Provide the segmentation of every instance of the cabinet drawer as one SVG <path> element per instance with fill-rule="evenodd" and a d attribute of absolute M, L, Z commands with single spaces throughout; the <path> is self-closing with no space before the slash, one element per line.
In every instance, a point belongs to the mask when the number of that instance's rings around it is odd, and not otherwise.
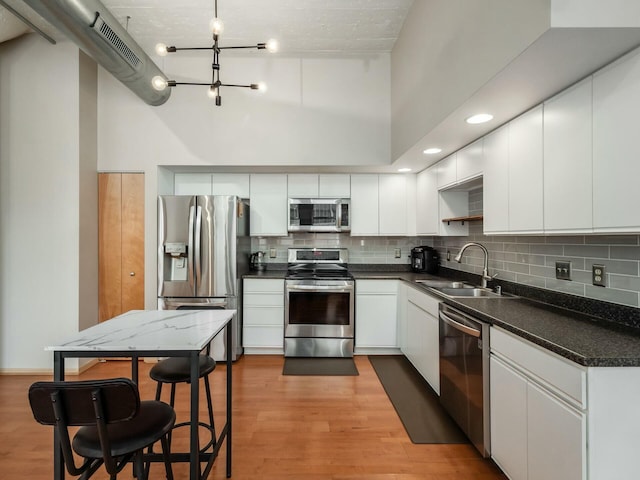
<path fill-rule="evenodd" d="M 244 293 L 280 293 L 284 294 L 284 279 L 244 279 Z"/>
<path fill-rule="evenodd" d="M 357 294 L 397 294 L 398 288 L 398 280 L 356 280 L 355 288 Z"/>
<path fill-rule="evenodd" d="M 423 310 L 429 313 L 434 317 L 438 318 L 438 312 L 440 300 L 433 296 L 421 291 L 414 288 L 409 288 L 407 292 L 407 297 L 408 301 L 414 304 Z"/>
<path fill-rule="evenodd" d="M 249 294 L 245 292 L 243 305 L 245 308 L 248 306 L 282 307 L 284 304 L 284 294 L 261 293 L 251 293 Z"/>
<path fill-rule="evenodd" d="M 266 326 L 259 327 L 245 326 L 243 329 L 243 347 L 259 347 L 284 348 L 284 327 Z"/>
<path fill-rule="evenodd" d="M 280 307 L 253 307 L 245 305 L 243 315 L 243 323 L 245 326 L 250 325 L 256 326 L 257 325 L 261 325 L 284 326 L 284 310 Z"/>
<path fill-rule="evenodd" d="M 586 392 L 586 370 L 576 364 L 525 340 L 516 337 L 496 327 L 491 327 L 490 342 L 492 352 L 513 363 L 536 382 L 552 390 L 564 397 L 570 402 L 582 409 L 586 409 L 587 405 Z"/>

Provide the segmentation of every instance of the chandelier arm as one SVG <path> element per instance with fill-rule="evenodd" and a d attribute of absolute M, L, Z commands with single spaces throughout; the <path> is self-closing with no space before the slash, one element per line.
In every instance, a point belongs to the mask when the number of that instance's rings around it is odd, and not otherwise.
<path fill-rule="evenodd" d="M 172 49 L 173 50 L 167 50 L 168 52 L 172 52 L 186 50 L 215 50 L 215 44 L 214 46 L 206 47 L 168 47 Z"/>
<path fill-rule="evenodd" d="M 258 45 L 252 45 L 250 46 L 235 46 L 217 47 L 221 50 L 228 49 L 263 49 Z"/>

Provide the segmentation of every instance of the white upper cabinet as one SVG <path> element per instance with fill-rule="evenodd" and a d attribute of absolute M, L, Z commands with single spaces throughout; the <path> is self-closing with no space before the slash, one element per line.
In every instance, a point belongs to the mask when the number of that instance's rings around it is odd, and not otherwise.
<path fill-rule="evenodd" d="M 318 174 L 289 174 L 287 178 L 288 183 L 288 187 L 287 189 L 289 198 L 317 198 L 319 194 Z"/>
<path fill-rule="evenodd" d="M 483 138 L 480 139 L 458 151 L 456 157 L 456 169 L 457 175 L 455 180 L 459 183 L 464 182 L 478 177 L 482 175 L 483 171 L 484 156 L 483 151 Z"/>
<path fill-rule="evenodd" d="M 458 154 L 454 153 L 443 159 L 436 164 L 438 172 L 437 179 L 438 177 L 438 189 L 442 189 L 455 184 L 457 180 L 457 155 Z"/>
<path fill-rule="evenodd" d="M 416 179 L 417 188 L 416 197 L 417 198 L 416 205 L 416 225 L 417 235 L 438 235 L 440 227 L 439 208 L 439 197 L 437 177 L 439 168 L 435 165 L 417 174 Z"/>
<path fill-rule="evenodd" d="M 543 124 L 542 107 L 541 105 L 512 120 L 509 125 L 509 232 L 515 232 L 538 233 L 543 231 Z"/>
<path fill-rule="evenodd" d="M 351 175 L 351 236 L 416 236 L 416 175 L 386 174 L 382 175 L 370 174 Z"/>
<path fill-rule="evenodd" d="M 483 227 L 485 233 L 494 233 L 507 232 L 509 228 L 509 174 L 509 137 L 508 124 L 484 137 L 484 165 L 483 188 Z"/>
<path fill-rule="evenodd" d="M 291 198 L 316 198 L 320 197 L 329 198 L 350 198 L 350 176 L 347 174 L 326 174 L 322 175 L 314 174 L 288 174 L 288 196 Z"/>
<path fill-rule="evenodd" d="M 636 232 L 640 230 L 640 190 L 638 180 L 640 176 L 640 141 L 638 141 L 638 124 L 637 117 L 640 110 L 640 54 L 636 51 L 594 75 L 593 80 L 593 214 L 594 230 L 602 232 Z"/>
<path fill-rule="evenodd" d="M 213 195 L 235 195 L 241 198 L 250 198 L 250 178 L 249 174 L 221 174 L 217 173 L 213 174 L 212 183 L 212 189 Z"/>
<path fill-rule="evenodd" d="M 392 174 L 380 174 L 379 179 L 379 235 L 406 236 L 409 230 L 407 205 L 408 195 L 408 175 Z"/>
<path fill-rule="evenodd" d="M 544 227 L 546 232 L 589 232 L 593 230 L 592 185 L 593 181 L 592 164 L 592 77 L 585 80 L 544 103 Z"/>
<path fill-rule="evenodd" d="M 288 218 L 287 211 L 288 206 L 287 197 L 287 175 L 283 174 L 256 174 L 250 176 L 250 203 L 251 207 L 250 218 L 250 226 L 251 236 L 288 236 L 287 219 Z"/>
<path fill-rule="evenodd" d="M 350 198 L 351 193 L 350 186 L 350 175 L 346 174 L 322 174 L 318 176 L 319 188 L 319 197 L 336 198 Z"/>
<path fill-rule="evenodd" d="M 242 174 L 200 173 L 192 174 L 176 173 L 174 177 L 174 195 L 235 195 L 242 198 L 249 198 L 250 194 L 250 190 L 249 186 L 250 178 L 249 174 Z"/>
<path fill-rule="evenodd" d="M 194 174 L 176 173 L 174 177 L 174 195 L 212 195 L 212 174 L 198 173 Z"/>
<path fill-rule="evenodd" d="M 379 233 L 379 211 L 378 207 L 379 187 L 379 180 L 377 174 L 360 174 L 356 175 L 351 175 L 350 181 L 351 199 L 351 236 L 377 236 Z"/>

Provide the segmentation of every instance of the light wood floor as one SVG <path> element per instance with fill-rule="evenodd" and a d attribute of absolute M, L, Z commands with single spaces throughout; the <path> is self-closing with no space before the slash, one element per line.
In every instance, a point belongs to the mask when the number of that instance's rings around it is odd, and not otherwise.
<path fill-rule="evenodd" d="M 506 478 L 490 460 L 482 459 L 471 445 L 412 445 L 366 356 L 355 357 L 360 376 L 336 377 L 282 376 L 283 357 L 279 356 L 243 356 L 234 366 L 233 457 L 233 479 L 326 480 L 502 480 Z M 28 404 L 27 391 L 30 384 L 37 380 L 51 378 L 30 376 L 0 376 L 0 479 L 52 479 L 52 433 L 50 427 L 41 426 L 33 420 Z M 104 378 L 130 375 L 130 364 L 122 360 L 102 363 L 82 374 L 80 378 Z M 225 405 L 224 392 L 225 373 L 223 364 L 213 372 L 214 407 L 222 419 Z M 146 376 L 151 365 L 140 363 L 140 390 L 142 398 L 153 398 L 156 385 Z M 188 393 L 184 385 L 178 392 L 178 420 L 187 419 Z M 209 478 L 225 479 L 224 456 L 223 451 Z M 164 480 L 163 468 L 159 465 L 153 465 L 150 478 Z M 188 478 L 185 465 L 175 465 L 174 472 L 176 479 Z M 186 431 L 184 440 L 176 433 L 174 449 L 186 440 Z M 119 478 L 131 478 L 131 470 L 127 468 Z M 103 470 L 93 478 L 103 479 Z"/>

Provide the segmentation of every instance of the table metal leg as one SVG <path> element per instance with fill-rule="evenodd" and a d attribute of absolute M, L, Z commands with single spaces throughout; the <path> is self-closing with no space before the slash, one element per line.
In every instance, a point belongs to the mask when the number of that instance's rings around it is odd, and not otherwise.
<path fill-rule="evenodd" d="M 200 476 L 199 449 L 199 437 L 198 433 L 199 419 L 199 352 L 191 352 L 190 357 L 191 397 L 190 440 L 190 480 L 199 480 Z"/>
<path fill-rule="evenodd" d="M 232 464 L 232 380 L 232 355 L 236 352 L 233 352 L 233 329 L 230 322 L 227 326 L 226 347 L 227 356 L 226 361 L 226 421 L 227 425 L 226 440 L 226 477 L 230 478 L 232 474 L 231 472 Z"/>
<path fill-rule="evenodd" d="M 132 356 L 131 360 L 132 364 L 132 374 L 131 378 L 133 382 L 137 385 L 138 384 L 139 376 L 139 367 L 138 363 L 139 357 L 135 356 Z"/>
<path fill-rule="evenodd" d="M 61 448 L 59 448 L 59 437 L 57 432 L 54 428 L 54 480 L 63 480 L 65 476 L 64 464 L 62 456 Z M 54 375 L 53 377 L 54 381 L 64 381 L 64 357 L 61 352 L 54 352 Z"/>

